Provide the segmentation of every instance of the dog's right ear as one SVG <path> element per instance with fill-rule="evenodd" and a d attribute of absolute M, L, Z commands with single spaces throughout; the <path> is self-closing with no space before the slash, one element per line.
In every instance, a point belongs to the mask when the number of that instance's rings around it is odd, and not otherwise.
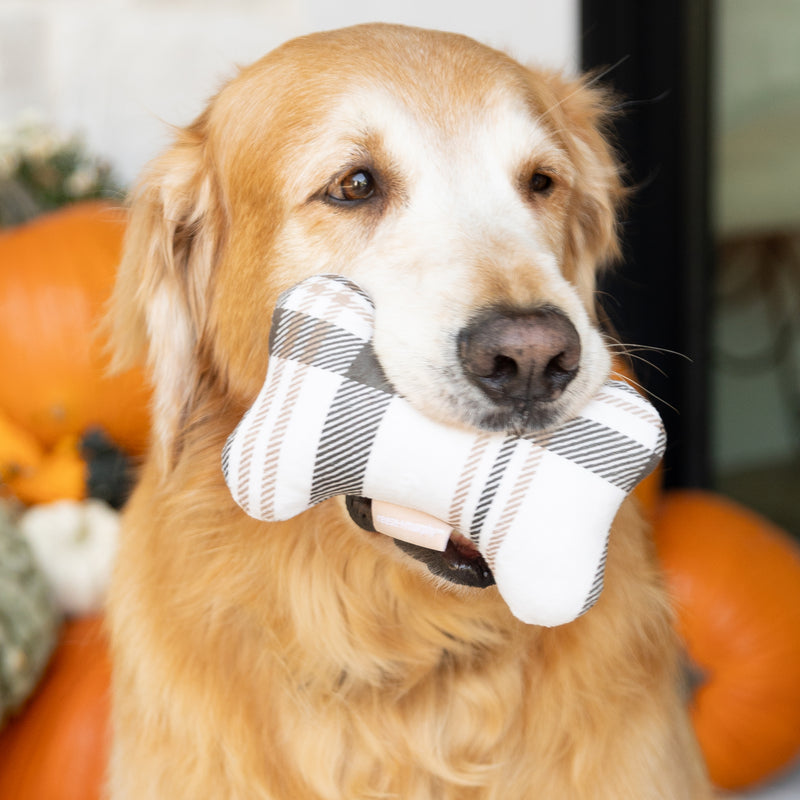
<path fill-rule="evenodd" d="M 205 117 L 201 118 L 190 127 L 180 131 L 173 147 L 149 165 L 132 197 L 124 249 L 110 310 L 111 344 L 114 351 L 114 366 L 121 369 L 145 358 L 154 388 L 152 445 L 163 469 L 168 467 L 175 454 L 181 423 L 191 408 L 199 377 L 198 346 L 206 323 L 210 277 L 219 251 L 222 212 L 207 145 Z"/>
<path fill-rule="evenodd" d="M 546 107 L 542 116 L 550 121 L 575 166 L 576 174 L 568 216 L 564 261 L 566 274 L 575 283 L 588 306 L 595 296 L 595 281 L 598 270 L 616 260 L 620 254 L 618 232 L 618 213 L 628 194 L 623 181 L 623 173 L 610 133 L 612 97 L 607 90 L 598 86 L 593 75 L 571 80 L 556 72 L 538 73 L 547 88 L 547 93 L 538 88 Z"/>

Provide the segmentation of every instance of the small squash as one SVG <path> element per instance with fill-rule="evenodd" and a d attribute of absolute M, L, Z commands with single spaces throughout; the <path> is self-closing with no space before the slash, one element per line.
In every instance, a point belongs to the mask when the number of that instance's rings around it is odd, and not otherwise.
<path fill-rule="evenodd" d="M 59 607 L 64 613 L 76 616 L 99 612 L 103 607 L 116 553 L 119 531 L 119 514 L 103 501 L 93 498 L 80 502 L 65 499 L 50 503 L 33 506 L 20 515 L 19 529 L 32 550 L 41 569 L 49 582 Z"/>
<path fill-rule="evenodd" d="M 47 580 L 38 565 L 32 551 L 16 523 L 14 513 L 0 501 L 0 727 L 8 715 L 16 711 L 33 691 L 45 668 L 56 642 L 60 620 Z M 0 797 L 12 797 L 1 792 Z"/>
<path fill-rule="evenodd" d="M 26 504 L 34 504 L 47 503 L 62 499 L 79 500 L 85 497 L 88 468 L 82 456 L 77 437 L 70 435 L 59 440 L 51 452 L 45 454 L 34 468 L 24 470 L 18 475 L 7 480 L 8 489 L 15 497 Z"/>
<path fill-rule="evenodd" d="M 113 286 L 125 228 L 125 214 L 105 202 L 79 202 L 0 234 L 0 406 L 12 420 L 34 435 L 48 449 L 67 434 L 80 436 L 91 427 L 103 428 L 112 440 L 129 452 L 142 452 L 149 430 L 149 393 L 142 373 L 136 369 L 117 375 L 108 375 L 109 358 L 104 337 L 98 332 Z"/>
<path fill-rule="evenodd" d="M 24 710 L 0 734 L 0 797 L 18 800 L 99 800 L 103 795 L 103 786 L 109 747 L 109 696 L 110 674 L 106 640 L 99 617 L 84 617 L 66 622 L 58 645 L 42 682 Z"/>
<path fill-rule="evenodd" d="M 713 782 L 723 789 L 742 789 L 762 781 L 790 764 L 800 753 L 800 548 L 792 538 L 765 519 L 731 501 L 707 492 L 675 489 L 664 495 L 654 527 L 656 546 L 675 605 L 679 628 L 698 679 L 690 711 L 695 731 Z"/>
<path fill-rule="evenodd" d="M 31 473 L 38 467 L 43 457 L 43 450 L 39 443 L 34 436 L 11 421 L 5 413 L 0 408 L 0 485 L 20 475 Z"/>

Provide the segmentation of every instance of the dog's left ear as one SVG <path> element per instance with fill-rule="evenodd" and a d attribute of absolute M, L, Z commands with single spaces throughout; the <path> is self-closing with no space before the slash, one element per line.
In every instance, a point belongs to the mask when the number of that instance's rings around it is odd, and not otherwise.
<path fill-rule="evenodd" d="M 209 282 L 219 249 L 222 212 L 207 143 L 205 118 L 201 116 L 192 126 L 179 131 L 173 147 L 150 164 L 132 198 L 126 240 L 110 310 L 111 342 L 115 352 L 115 366 L 124 367 L 145 355 L 154 389 L 153 412 L 153 446 L 164 470 L 174 455 L 182 421 L 189 412 L 200 377 L 199 348 L 207 321 Z"/>
<path fill-rule="evenodd" d="M 571 207 L 568 213 L 568 226 L 564 261 L 566 274 L 576 285 L 589 306 L 593 306 L 597 270 L 619 258 L 618 217 L 621 204 L 628 193 L 622 182 L 620 165 L 611 140 L 612 97 L 609 92 L 595 85 L 592 77 L 570 80 L 556 73 L 545 77 L 550 96 L 545 99 L 544 122 L 550 124 L 563 144 L 576 168 Z"/>

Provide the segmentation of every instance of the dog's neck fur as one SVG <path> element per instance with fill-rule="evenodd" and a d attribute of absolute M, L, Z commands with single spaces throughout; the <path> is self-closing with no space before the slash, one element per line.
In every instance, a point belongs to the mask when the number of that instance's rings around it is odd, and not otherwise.
<path fill-rule="evenodd" d="M 498 800 L 514 797 L 583 797 L 574 786 L 610 786 L 608 798 L 625 796 L 600 745 L 593 750 L 597 758 L 564 770 L 537 770 L 538 759 L 569 759 L 579 737 L 639 736 L 635 721 L 641 707 L 673 702 L 663 692 L 677 676 L 677 664 L 664 662 L 660 642 L 672 635 L 662 594 L 655 592 L 645 535 L 609 552 L 608 586 L 600 603 L 616 607 L 611 614 L 590 613 L 568 626 L 549 630 L 524 625 L 512 616 L 495 590 L 452 589 L 436 583 L 383 536 L 357 546 L 352 537 L 370 536 L 351 524 L 337 498 L 316 506 L 293 523 L 266 524 L 247 517 L 233 502 L 217 465 L 230 421 L 199 414 L 189 428 L 174 469 L 165 472 L 152 460 L 130 504 L 119 560 L 127 566 L 114 586 L 112 620 L 173 659 L 152 670 L 152 676 L 169 676 L 170 684 L 147 685 L 149 672 L 133 661 L 137 648 L 128 647 L 116 654 L 115 688 L 144 709 L 152 697 L 170 694 L 169 717 L 147 714 L 136 724 L 137 738 L 128 748 L 166 736 L 196 755 L 190 772 L 202 797 L 204 774 L 223 761 L 231 797 L 254 797 L 229 771 L 262 775 L 265 787 L 279 774 L 283 785 L 271 787 L 265 798 L 399 797 Z M 202 752 L 196 735 L 209 708 L 216 708 L 218 750 Z M 674 759 L 684 743 L 654 740 L 653 758 Z M 590 692 L 597 673 L 613 676 L 602 698 Z M 619 708 L 619 728 L 607 731 L 609 708 Z M 635 511 L 627 504 L 620 512 L 635 530 Z M 238 582 L 218 580 L 219 571 L 238 574 Z M 615 580 L 621 571 L 637 576 L 633 583 Z M 627 780 L 631 765 L 619 765 L 619 781 Z M 137 552 L 138 563 L 127 555 L 129 546 Z M 619 645 L 611 649 L 602 645 L 611 638 Z"/>

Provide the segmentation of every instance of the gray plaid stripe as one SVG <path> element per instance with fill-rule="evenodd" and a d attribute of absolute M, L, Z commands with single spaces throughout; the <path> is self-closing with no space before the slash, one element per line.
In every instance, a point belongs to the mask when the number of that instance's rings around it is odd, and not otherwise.
<path fill-rule="evenodd" d="M 479 536 L 489 510 L 493 501 L 507 465 L 519 441 L 518 437 L 510 437 L 505 439 L 496 457 L 489 476 L 485 484 L 475 511 L 470 528 L 470 537 L 477 546 L 479 542 Z"/>
<path fill-rule="evenodd" d="M 642 478 L 646 471 L 647 465 L 653 461 L 652 452 L 638 452 L 635 458 L 630 458 L 615 471 L 606 474 L 606 479 L 612 484 L 616 486 L 626 493 L 632 491 Z"/>
<path fill-rule="evenodd" d="M 228 438 L 223 448 L 221 462 L 223 472 L 227 479 L 230 467 L 230 454 L 234 439 L 234 435 L 232 433 Z"/>
<path fill-rule="evenodd" d="M 345 374 L 347 379 L 384 391 L 391 394 L 397 394 L 386 376 L 378 361 L 371 341 L 365 343 L 364 347 L 353 360 Z"/>
<path fill-rule="evenodd" d="M 601 593 L 604 585 L 604 575 L 608 551 L 608 538 L 607 538 L 594 580 L 583 606 L 578 616 L 582 616 L 595 604 Z"/>
<path fill-rule="evenodd" d="M 313 474 L 310 501 L 314 504 L 337 494 L 360 494 L 363 489 L 363 482 L 366 468 L 378 428 L 393 398 L 390 394 L 361 384 L 345 380 L 334 399 L 324 425 L 317 453 Z M 358 425 L 354 424 L 353 419 L 359 419 Z"/>
<path fill-rule="evenodd" d="M 619 380 L 615 382 L 615 385 L 619 390 L 627 393 L 638 400 L 641 400 L 641 395 L 640 391 L 632 386 L 624 380 Z"/>
<path fill-rule="evenodd" d="M 272 355 L 306 364 L 338 374 L 345 374 L 367 343 L 339 327 L 301 312 L 283 308 L 277 308 L 273 324 L 274 335 L 270 344 L 270 351 Z"/>
<path fill-rule="evenodd" d="M 596 474 L 616 486 L 626 491 L 637 483 L 636 479 L 643 468 L 652 459 L 652 451 L 621 433 L 589 419 L 577 418 L 567 423 L 550 438 L 546 446 L 548 450 Z M 533 440 L 538 441 L 534 435 Z"/>

